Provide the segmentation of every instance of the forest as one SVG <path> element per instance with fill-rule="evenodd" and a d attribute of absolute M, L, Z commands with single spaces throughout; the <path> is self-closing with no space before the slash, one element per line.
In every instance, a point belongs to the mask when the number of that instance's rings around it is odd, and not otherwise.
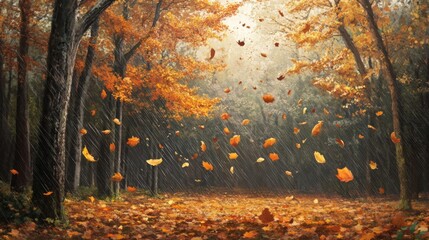
<path fill-rule="evenodd" d="M 0 239 L 368 239 L 429 239 L 429 2 L 424 0 L 69 0 L 0 0 Z"/>

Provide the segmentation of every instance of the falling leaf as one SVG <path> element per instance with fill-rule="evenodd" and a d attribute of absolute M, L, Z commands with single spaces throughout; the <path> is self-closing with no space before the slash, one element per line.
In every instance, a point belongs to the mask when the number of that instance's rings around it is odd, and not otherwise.
<path fill-rule="evenodd" d="M 341 169 L 337 169 L 338 174 L 335 176 L 342 182 L 349 182 L 353 180 L 354 178 L 352 172 L 346 167 L 345 167 Z"/>
<path fill-rule="evenodd" d="M 243 41 L 238 40 L 237 42 L 239 46 L 244 46 L 245 44 L 245 42 Z"/>
<path fill-rule="evenodd" d="M 233 147 L 237 147 L 240 141 L 241 140 L 240 135 L 234 135 L 230 140 L 230 145 L 235 146 Z"/>
<path fill-rule="evenodd" d="M 87 134 L 87 130 L 84 128 L 83 127 L 80 131 L 80 134 L 83 135 Z"/>
<path fill-rule="evenodd" d="M 285 120 L 287 119 L 287 117 L 286 113 L 283 113 L 282 115 L 282 119 Z"/>
<path fill-rule="evenodd" d="M 292 90 L 290 90 L 292 89 L 288 90 L 287 94 L 289 97 L 292 93 Z"/>
<path fill-rule="evenodd" d="M 114 173 L 114 174 L 111 179 L 113 180 L 111 181 L 118 182 L 122 181 L 123 177 L 121 174 L 122 173 L 116 172 L 118 173 Z"/>
<path fill-rule="evenodd" d="M 198 153 L 194 153 L 191 158 L 193 160 L 197 159 L 198 157 Z"/>
<path fill-rule="evenodd" d="M 265 19 L 261 18 L 260 17 L 259 22 L 263 22 L 264 20 Z"/>
<path fill-rule="evenodd" d="M 275 47 L 279 47 L 279 43 L 277 42 L 273 45 L 275 45 Z"/>
<path fill-rule="evenodd" d="M 248 231 L 243 234 L 243 238 L 256 238 L 257 235 L 258 237 L 258 232 L 254 230 L 250 231 Z"/>
<path fill-rule="evenodd" d="M 175 131 L 175 135 L 178 136 L 180 136 L 180 131 Z"/>
<path fill-rule="evenodd" d="M 345 144 L 344 141 L 338 138 L 335 139 L 337 140 L 335 140 L 338 145 L 343 148 L 344 148 Z"/>
<path fill-rule="evenodd" d="M 137 137 L 133 136 L 129 138 L 128 137 L 127 144 L 128 145 L 131 147 L 134 147 L 138 144 L 140 143 L 140 139 Z"/>
<path fill-rule="evenodd" d="M 288 196 L 284 199 L 287 201 L 291 201 L 295 198 L 294 197 L 293 195 L 289 196 Z"/>
<path fill-rule="evenodd" d="M 96 114 L 96 110 L 94 109 L 90 111 L 91 116 L 95 116 Z"/>
<path fill-rule="evenodd" d="M 368 128 L 373 130 L 376 131 L 377 130 L 374 126 L 370 125 L 368 125 Z"/>
<path fill-rule="evenodd" d="M 306 125 L 307 123 L 307 121 L 304 121 L 297 124 L 301 125 Z"/>
<path fill-rule="evenodd" d="M 114 152 L 116 147 L 114 143 L 110 143 L 109 148 L 110 152 Z"/>
<path fill-rule="evenodd" d="M 210 53 L 210 59 L 209 57 L 210 60 L 214 58 L 215 54 L 215 49 L 211 48 Z"/>
<path fill-rule="evenodd" d="M 323 111 L 325 115 L 329 115 L 331 113 L 325 108 L 324 107 Z"/>
<path fill-rule="evenodd" d="M 315 204 L 318 204 L 319 202 L 319 200 L 317 198 L 313 200 L 314 205 Z"/>
<path fill-rule="evenodd" d="M 224 91 L 226 93 L 230 93 L 231 91 L 231 89 L 229 88 L 225 88 Z"/>
<path fill-rule="evenodd" d="M 371 170 L 376 170 L 377 168 L 377 163 L 371 160 L 369 164 Z"/>
<path fill-rule="evenodd" d="M 270 138 L 266 139 L 263 145 L 264 148 L 272 147 L 276 142 L 276 139 L 274 138 Z"/>
<path fill-rule="evenodd" d="M 49 191 L 42 194 L 45 196 L 49 196 L 53 194 L 53 192 L 51 191 Z"/>
<path fill-rule="evenodd" d="M 299 99 L 297 103 L 298 106 L 301 106 L 303 101 L 303 99 Z"/>
<path fill-rule="evenodd" d="M 315 150 L 314 155 L 315 159 L 317 162 L 322 164 L 326 162 L 326 161 L 323 155 L 316 151 Z"/>
<path fill-rule="evenodd" d="M 223 132 L 227 135 L 231 134 L 230 133 L 230 131 L 226 126 L 223 130 Z"/>
<path fill-rule="evenodd" d="M 190 166 L 189 162 L 184 162 L 181 167 L 184 168 L 189 167 Z"/>
<path fill-rule="evenodd" d="M 205 141 L 201 141 L 201 146 L 200 147 L 202 152 L 205 152 L 207 149 L 207 147 L 205 143 L 203 142 Z"/>
<path fill-rule="evenodd" d="M 137 188 L 132 186 L 127 186 L 127 191 L 130 192 L 136 192 Z"/>
<path fill-rule="evenodd" d="M 272 97 L 272 95 L 267 93 L 268 94 L 264 94 L 263 97 L 262 96 L 264 102 L 266 103 L 270 103 L 274 102 L 275 99 L 273 95 Z"/>
<path fill-rule="evenodd" d="M 300 131 L 300 129 L 295 127 L 294 128 L 294 134 L 298 134 Z"/>
<path fill-rule="evenodd" d="M 17 170 L 13 169 L 11 169 L 10 172 L 12 175 L 18 175 L 19 173 Z"/>
<path fill-rule="evenodd" d="M 274 217 L 271 213 L 268 208 L 265 208 L 262 212 L 262 214 L 258 217 L 262 222 L 263 223 L 268 223 L 274 221 Z"/>
<path fill-rule="evenodd" d="M 278 10 L 279 15 L 282 17 L 284 17 L 284 13 L 280 10 Z"/>
<path fill-rule="evenodd" d="M 385 189 L 382 187 L 381 187 L 378 189 L 380 194 L 384 194 L 385 193 Z"/>
<path fill-rule="evenodd" d="M 267 54 L 266 53 L 260 53 L 262 57 L 265 57 L 263 58 L 267 57 Z"/>
<path fill-rule="evenodd" d="M 205 161 L 202 161 L 202 166 L 208 171 L 213 171 L 214 167 L 213 169 L 213 165 Z"/>
<path fill-rule="evenodd" d="M 241 124 L 244 126 L 248 125 L 250 122 L 250 120 L 248 119 L 244 119 Z"/>
<path fill-rule="evenodd" d="M 280 81 L 284 79 L 285 79 L 285 75 L 279 75 L 281 76 L 277 77 L 277 80 L 281 80 Z"/>
<path fill-rule="evenodd" d="M 378 111 L 375 113 L 377 117 L 382 116 L 383 115 L 383 111 Z"/>
<path fill-rule="evenodd" d="M 257 163 L 261 163 L 261 162 L 265 161 L 265 159 L 261 157 L 256 160 Z"/>
<path fill-rule="evenodd" d="M 297 149 L 300 149 L 301 148 L 301 144 L 299 143 L 297 143 L 295 144 Z"/>
<path fill-rule="evenodd" d="M 204 130 L 206 128 L 204 127 L 206 126 L 202 125 L 197 126 L 200 128 L 198 129 Z"/>
<path fill-rule="evenodd" d="M 96 161 L 92 155 L 91 155 L 85 145 L 82 151 L 82 153 L 86 159 L 90 162 L 94 162 Z"/>
<path fill-rule="evenodd" d="M 89 196 L 88 198 L 92 204 L 93 202 L 94 204 L 95 198 L 96 197 L 90 196 Z"/>
<path fill-rule="evenodd" d="M 399 143 L 400 143 L 400 138 L 397 138 L 396 133 L 394 132 L 392 132 L 390 136 L 392 142 L 396 144 Z"/>
<path fill-rule="evenodd" d="M 237 159 L 239 155 L 238 154 L 234 152 L 235 153 L 229 153 L 229 159 L 232 160 L 236 160 Z"/>
<path fill-rule="evenodd" d="M 307 138 L 306 138 L 302 140 L 303 145 L 306 141 L 307 139 Z"/>
<path fill-rule="evenodd" d="M 337 123 L 334 125 L 338 128 L 341 128 L 341 125 Z"/>
<path fill-rule="evenodd" d="M 107 94 L 105 90 L 103 89 L 101 92 L 100 96 L 102 97 L 100 98 L 104 100 L 107 96 Z"/>
<path fill-rule="evenodd" d="M 291 171 L 285 171 L 285 174 L 288 176 L 293 176 Z"/>
<path fill-rule="evenodd" d="M 271 153 L 270 152 L 269 157 L 272 161 L 276 161 L 279 160 L 279 157 L 277 153 Z"/>
<path fill-rule="evenodd" d="M 234 174 L 234 167 L 232 165 L 230 168 L 230 173 L 233 174 Z"/>
<path fill-rule="evenodd" d="M 344 117 L 342 115 L 336 114 L 336 117 L 340 119 L 343 119 Z"/>
<path fill-rule="evenodd" d="M 230 117 L 231 116 L 227 113 L 222 113 L 221 115 L 221 119 L 224 120 L 228 120 Z"/>
<path fill-rule="evenodd" d="M 160 165 L 163 161 L 163 159 L 161 158 L 157 159 L 150 159 L 146 160 L 147 163 L 152 166 L 156 166 Z"/>
<path fill-rule="evenodd" d="M 120 124 L 121 126 L 121 123 L 119 119 L 118 118 L 114 118 L 113 121 L 115 124 L 119 126 Z"/>
<path fill-rule="evenodd" d="M 360 134 L 358 134 L 358 138 L 360 139 L 364 139 L 364 135 Z"/>
<path fill-rule="evenodd" d="M 165 147 L 160 143 L 159 142 L 158 147 L 159 149 L 163 149 Z"/>
<path fill-rule="evenodd" d="M 321 133 L 321 129 L 323 125 L 323 121 L 318 121 L 318 122 L 313 128 L 311 132 L 312 137 L 313 136 L 315 136 L 319 135 L 320 131 Z"/>
<path fill-rule="evenodd" d="M 102 130 L 101 132 L 106 135 L 110 134 L 111 132 L 111 130 Z"/>
<path fill-rule="evenodd" d="M 303 115 L 305 115 L 307 111 L 307 108 L 305 106 L 302 111 Z"/>

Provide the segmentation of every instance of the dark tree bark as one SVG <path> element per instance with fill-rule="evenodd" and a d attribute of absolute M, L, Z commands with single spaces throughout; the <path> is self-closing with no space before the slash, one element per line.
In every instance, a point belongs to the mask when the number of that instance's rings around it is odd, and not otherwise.
<path fill-rule="evenodd" d="M 19 4 L 21 20 L 20 25 L 20 33 L 19 50 L 17 58 L 18 66 L 17 100 L 16 113 L 16 131 L 15 154 L 13 168 L 20 173 L 12 176 L 11 189 L 15 191 L 22 192 L 29 183 L 31 174 L 30 169 L 30 151 L 29 128 L 28 94 L 27 71 L 27 62 L 29 46 L 28 40 L 29 36 L 29 28 L 31 4 L 31 0 L 20 0 Z"/>
<path fill-rule="evenodd" d="M 364 9 L 366 14 L 366 18 L 368 22 L 369 29 L 374 39 L 376 46 L 382 55 L 382 63 L 385 69 L 386 77 L 391 98 L 393 129 L 397 137 L 402 140 L 402 116 L 401 118 L 402 109 L 400 97 L 400 89 L 398 86 L 398 82 L 396 78 L 396 74 L 388 54 L 387 49 L 381 35 L 369 0 L 359 0 Z M 403 141 L 395 144 L 396 154 L 396 161 L 398 170 L 400 185 L 400 200 L 398 208 L 402 210 L 407 210 L 412 208 L 411 203 L 411 194 L 409 184 L 409 179 L 407 167 L 407 161 L 405 157 L 403 145 Z"/>
<path fill-rule="evenodd" d="M 73 0 L 65 1 L 57 0 L 54 3 L 54 9 L 52 17 L 52 23 L 48 49 L 47 64 L 47 80 L 46 78 L 42 115 L 39 128 L 39 150 L 35 160 L 34 167 L 33 195 L 32 200 L 33 205 L 41 210 L 41 217 L 54 219 L 65 220 L 65 215 L 63 207 L 65 176 L 65 131 L 71 84 L 76 54 L 82 36 L 105 9 L 112 4 L 114 0 L 100 0 L 77 22 L 78 8 L 78 0 Z M 49 191 L 54 192 L 49 196 L 44 196 L 43 193 Z"/>
<path fill-rule="evenodd" d="M 71 135 L 67 136 L 70 138 L 69 153 L 66 184 L 66 190 L 72 192 L 76 191 L 80 183 L 81 165 L 82 153 L 81 155 L 82 143 L 82 136 L 79 130 L 83 128 L 84 109 L 84 105 L 91 76 L 91 71 L 95 54 L 95 46 L 97 42 L 99 25 L 97 17 L 91 28 L 91 32 L 90 43 L 88 47 L 84 68 L 77 84 L 76 91 L 72 99 L 72 103 L 69 108 L 69 112 L 70 116 L 67 120 L 69 129 L 68 133 Z"/>
<path fill-rule="evenodd" d="M 7 109 L 9 103 L 7 99 L 6 92 L 6 79 L 4 71 L 4 55 L 3 51 L 4 47 L 3 39 L 0 38 L 0 181 L 9 182 L 9 162 L 8 158 L 10 141 L 9 140 L 10 136 L 8 122 L 7 123 L 8 117 Z"/>

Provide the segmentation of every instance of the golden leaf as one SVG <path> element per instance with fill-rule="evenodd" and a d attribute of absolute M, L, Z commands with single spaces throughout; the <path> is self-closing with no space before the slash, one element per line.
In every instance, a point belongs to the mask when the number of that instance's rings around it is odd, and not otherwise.
<path fill-rule="evenodd" d="M 261 163 L 261 162 L 265 161 L 265 159 L 261 157 L 256 160 L 257 163 Z"/>
<path fill-rule="evenodd" d="M 248 119 L 244 119 L 241 124 L 244 126 L 248 125 L 250 122 L 250 120 Z"/>
<path fill-rule="evenodd" d="M 102 133 L 106 135 L 110 134 L 111 132 L 111 130 L 102 130 Z"/>
<path fill-rule="evenodd" d="M 116 125 L 121 125 L 121 123 L 119 119 L 118 118 L 114 118 L 113 121 Z"/>
<path fill-rule="evenodd" d="M 323 125 L 323 121 L 319 121 L 313 128 L 311 134 L 313 135 L 311 136 L 315 136 L 319 135 L 320 132 Z"/>
<path fill-rule="evenodd" d="M 375 113 L 377 117 L 382 116 L 383 115 L 383 111 L 379 111 Z"/>
<path fill-rule="evenodd" d="M 276 139 L 274 138 L 270 138 L 266 139 L 263 145 L 264 148 L 272 147 L 276 142 Z"/>
<path fill-rule="evenodd" d="M 368 128 L 373 130 L 376 131 L 377 130 L 374 126 L 370 125 L 368 125 Z"/>
<path fill-rule="evenodd" d="M 45 196 L 49 196 L 53 194 L 53 192 L 51 191 L 49 191 L 42 194 Z"/>
<path fill-rule="evenodd" d="M 93 196 L 89 196 L 88 198 L 92 204 L 95 200 L 95 198 Z"/>
<path fill-rule="evenodd" d="M 364 135 L 360 134 L 358 134 L 358 138 L 360 139 L 364 139 Z"/>
<path fill-rule="evenodd" d="M 317 162 L 322 164 L 326 162 L 326 161 L 323 155 L 316 151 L 315 150 L 314 155 L 315 159 Z"/>
<path fill-rule="evenodd" d="M 295 144 L 297 149 L 300 149 L 301 148 L 301 144 L 299 143 L 297 143 Z"/>
<path fill-rule="evenodd" d="M 92 155 L 91 155 L 85 145 L 82 151 L 82 153 L 86 159 L 90 162 L 96 162 L 96 161 Z"/>
<path fill-rule="evenodd" d="M 114 173 L 114 174 L 111 179 L 112 179 L 112 181 L 116 182 L 120 182 L 123 178 L 124 177 L 120 174 L 122 173 L 116 172 L 118 173 Z"/>
<path fill-rule="evenodd" d="M 146 160 L 147 163 L 152 166 L 157 166 L 161 164 L 163 160 L 164 159 L 160 158 L 158 159 L 150 159 Z"/>
<path fill-rule="evenodd" d="M 184 162 L 181 167 L 183 168 L 188 167 L 190 166 L 189 162 Z"/>
<path fill-rule="evenodd" d="M 341 169 L 337 169 L 338 174 L 335 176 L 342 182 L 349 182 L 353 180 L 354 178 L 352 172 L 346 167 L 345 167 Z"/>
<path fill-rule="evenodd" d="M 298 134 L 300 131 L 300 129 L 295 127 L 294 128 L 294 134 Z"/>
<path fill-rule="evenodd" d="M 229 159 L 232 160 L 236 160 L 237 159 L 239 155 L 238 154 L 234 152 L 235 153 L 229 153 Z"/>
<path fill-rule="evenodd" d="M 231 134 L 230 133 L 230 131 L 226 126 L 223 130 L 223 132 L 227 135 Z"/>
<path fill-rule="evenodd" d="M 371 160 L 369 164 L 371 170 L 373 170 L 377 169 L 377 163 Z"/>
<path fill-rule="evenodd" d="M 331 113 L 325 108 L 324 107 L 323 111 L 325 115 L 329 115 Z"/>
<path fill-rule="evenodd" d="M 257 235 L 258 237 L 258 232 L 254 230 L 250 231 L 248 231 L 243 234 L 243 238 L 256 238 Z"/>
<path fill-rule="evenodd" d="M 80 134 L 83 135 L 87 134 L 87 130 L 84 128 L 83 127 L 80 131 Z"/>
<path fill-rule="evenodd" d="M 232 165 L 230 168 L 230 173 L 233 174 L 234 174 L 234 167 Z"/>
<path fill-rule="evenodd" d="M 293 176 L 291 171 L 285 171 L 285 174 L 288 176 Z"/>

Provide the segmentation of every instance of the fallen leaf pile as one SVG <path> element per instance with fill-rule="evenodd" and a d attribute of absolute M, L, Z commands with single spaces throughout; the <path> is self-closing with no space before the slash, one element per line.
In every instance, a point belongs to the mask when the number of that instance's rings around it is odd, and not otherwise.
<path fill-rule="evenodd" d="M 11 224 L 0 227 L 0 239 L 395 239 L 399 229 L 417 223 L 414 229 L 414 234 L 428 229 L 429 216 L 428 203 L 423 201 L 415 201 L 414 208 L 420 211 L 419 215 L 396 212 L 397 200 L 388 198 L 377 198 L 369 200 L 359 199 L 347 199 L 309 195 L 298 195 L 293 197 L 296 201 L 288 199 L 287 195 L 264 193 L 254 194 L 240 193 L 230 193 L 223 191 L 217 193 L 191 194 L 187 193 L 165 194 L 156 199 L 140 194 L 133 190 L 123 194 L 123 201 L 108 202 L 98 199 L 92 201 L 88 199 L 78 201 L 66 199 L 65 203 L 70 225 L 66 228 L 55 226 L 37 226 L 33 221 L 18 225 Z M 402 239 L 412 239 L 411 233 L 407 231 Z M 421 239 L 427 239 L 428 233 Z"/>

